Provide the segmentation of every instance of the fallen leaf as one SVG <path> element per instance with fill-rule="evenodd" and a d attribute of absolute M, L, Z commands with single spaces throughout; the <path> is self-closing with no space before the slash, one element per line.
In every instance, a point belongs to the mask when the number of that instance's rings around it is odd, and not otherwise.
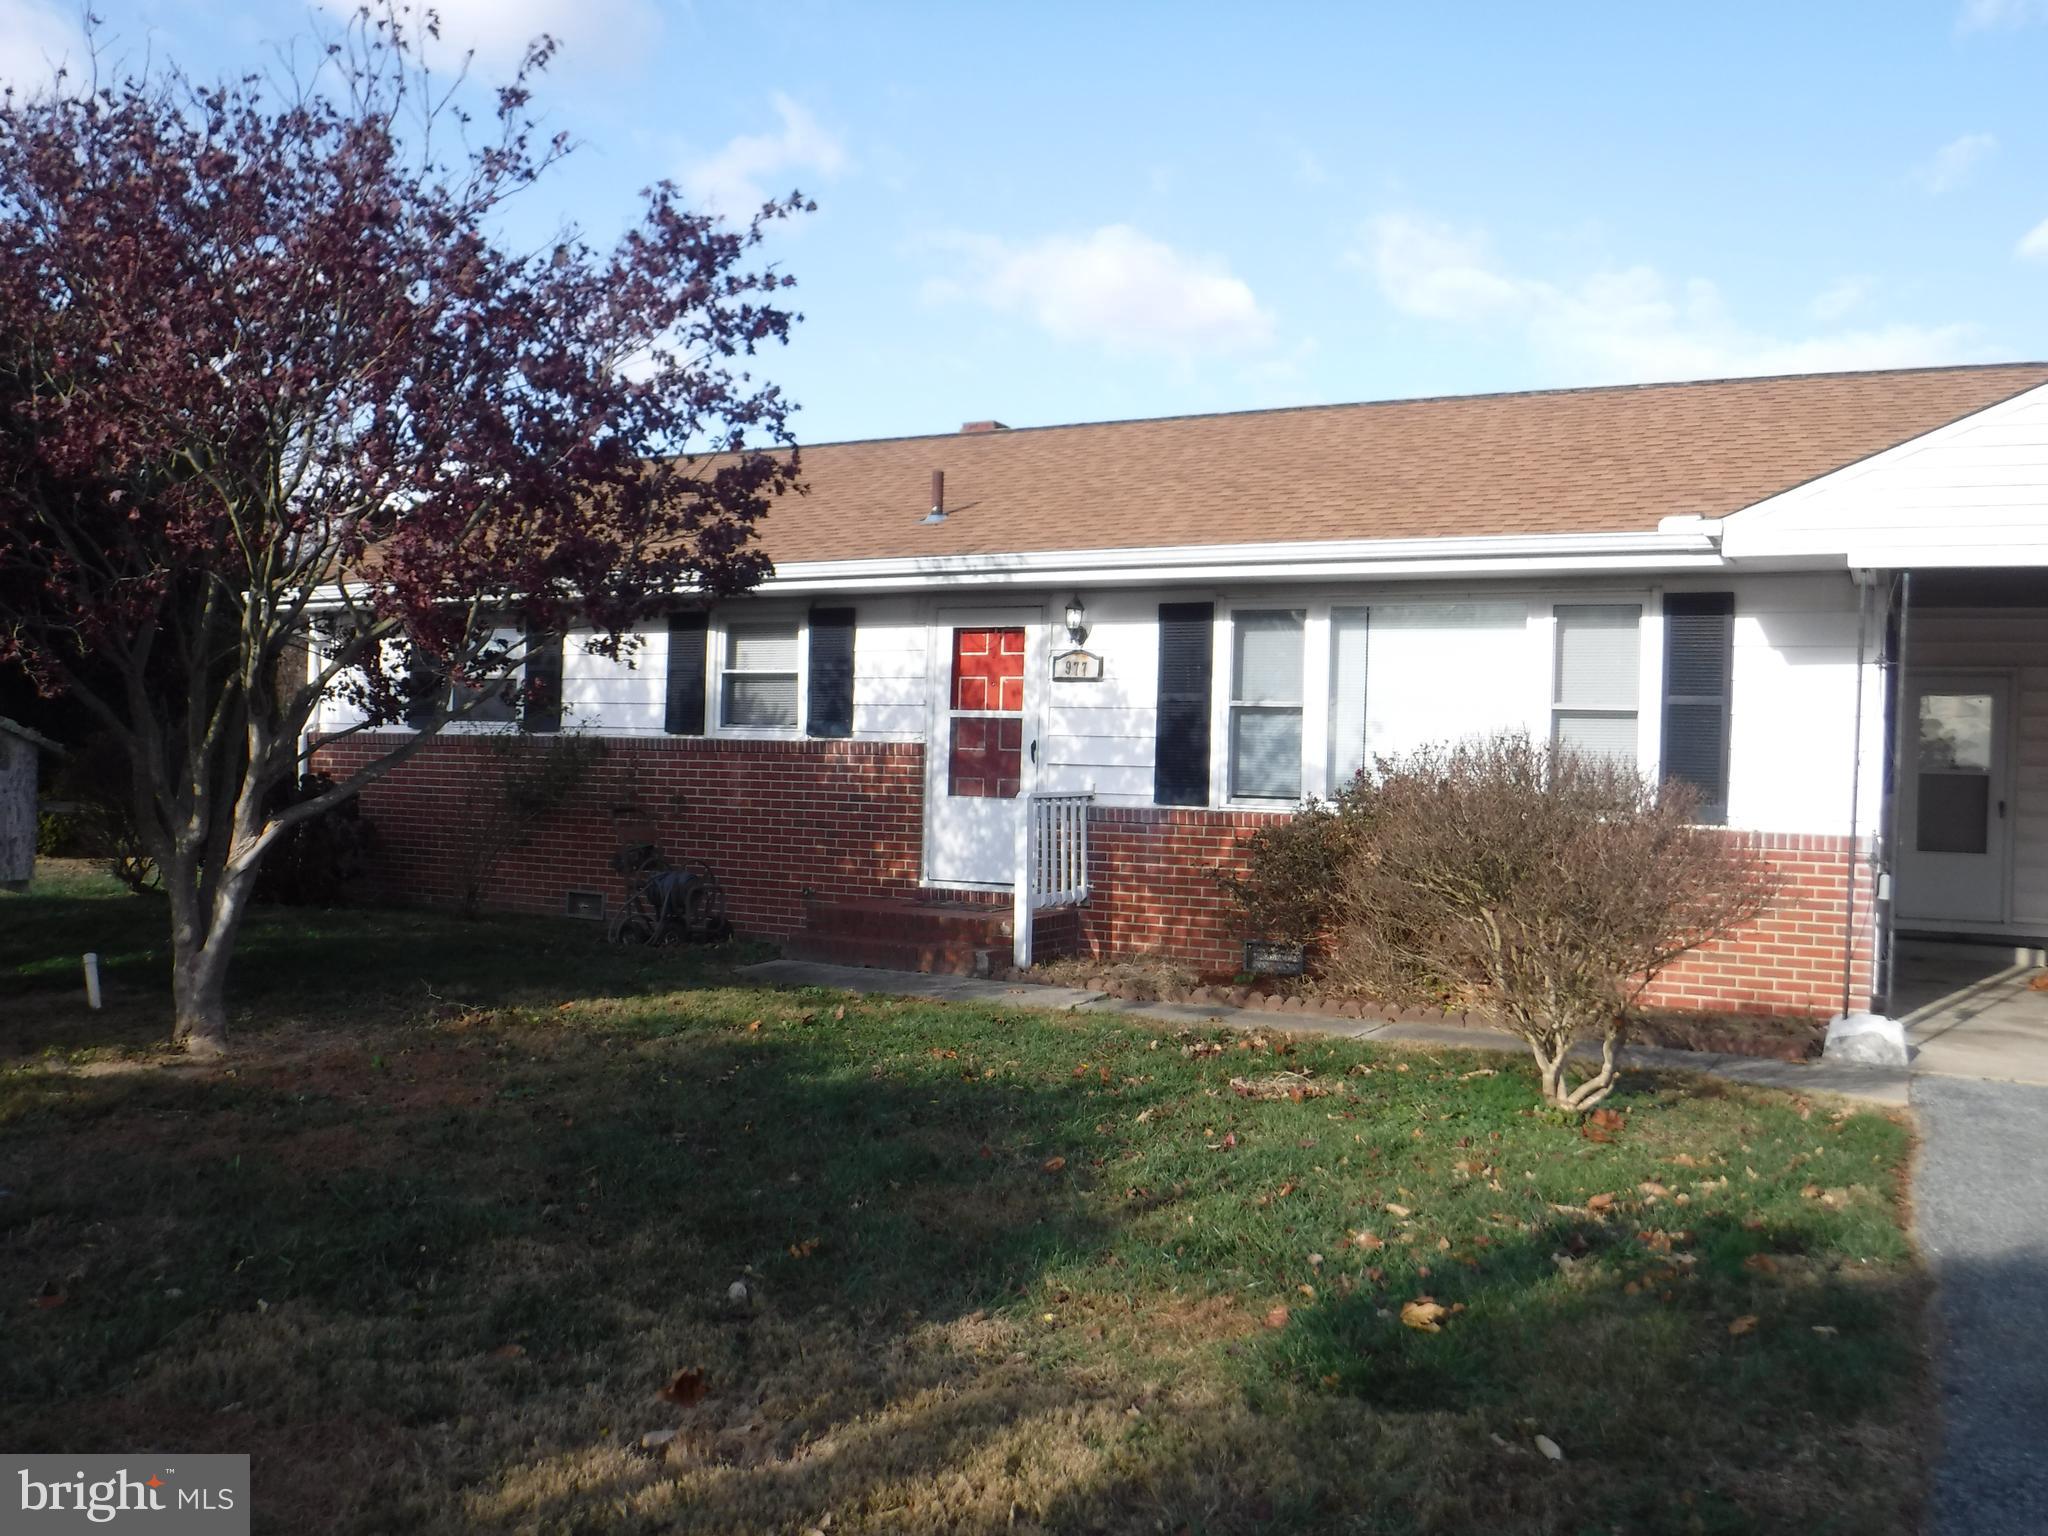
<path fill-rule="evenodd" d="M 1740 1337 L 1753 1332 L 1759 1320 L 1756 1314 L 1747 1314 L 1733 1320 L 1728 1326 L 1728 1332 L 1731 1337 Z"/>
<path fill-rule="evenodd" d="M 1430 1297 L 1424 1296 L 1403 1304 L 1400 1313 L 1400 1319 L 1404 1325 L 1412 1329 L 1433 1333 L 1441 1332 L 1441 1319 L 1447 1315 L 1447 1309 Z"/>
<path fill-rule="evenodd" d="M 1387 1213 L 1399 1219 L 1406 1219 L 1412 1215 L 1411 1209 L 1403 1205 L 1395 1203 L 1387 1203 L 1383 1208 Z"/>
<path fill-rule="evenodd" d="M 1063 1170 L 1066 1165 L 1066 1160 L 1064 1156 L 1056 1155 L 1045 1160 L 1042 1166 L 1043 1171 L 1049 1174 L 1056 1174 Z"/>
<path fill-rule="evenodd" d="M 1597 1142 L 1612 1143 L 1624 1128 L 1625 1119 L 1618 1111 L 1602 1108 L 1595 1110 L 1581 1122 L 1580 1133 L 1584 1138 Z"/>
<path fill-rule="evenodd" d="M 703 1398 L 706 1392 L 706 1386 L 701 1368 L 688 1368 L 677 1372 L 670 1382 L 657 1393 L 657 1398 L 682 1406 L 691 1406 Z"/>
<path fill-rule="evenodd" d="M 1669 1192 L 1665 1185 L 1658 1181 L 1650 1180 L 1639 1184 L 1638 1189 L 1643 1195 L 1653 1198 L 1666 1196 Z"/>
<path fill-rule="evenodd" d="M 928 1055 L 937 1059 L 957 1059 L 959 1054 L 956 1049 L 935 1047 L 928 1050 Z"/>
<path fill-rule="evenodd" d="M 1361 1230 L 1352 1234 L 1350 1240 L 1352 1246 L 1367 1251 L 1377 1251 L 1385 1246 L 1384 1240 L 1369 1230 Z"/>
<path fill-rule="evenodd" d="M 798 1259 L 806 1259 L 812 1256 L 818 1249 L 821 1240 L 813 1238 L 789 1245 L 787 1250 L 791 1257 Z"/>
<path fill-rule="evenodd" d="M 1563 1451 L 1556 1442 L 1547 1436 L 1539 1434 L 1534 1437 L 1533 1442 L 1537 1450 L 1548 1460 L 1561 1462 L 1565 1459 Z"/>
<path fill-rule="evenodd" d="M 1615 1197 L 1610 1193 L 1599 1193 L 1590 1197 L 1587 1201 L 1587 1209 L 1596 1212 L 1604 1212 L 1610 1210 L 1615 1202 Z"/>
<path fill-rule="evenodd" d="M 1266 1328 L 1277 1330 L 1285 1328 L 1291 1316 L 1290 1309 L 1282 1304 L 1272 1308 L 1265 1314 L 1264 1321 Z"/>

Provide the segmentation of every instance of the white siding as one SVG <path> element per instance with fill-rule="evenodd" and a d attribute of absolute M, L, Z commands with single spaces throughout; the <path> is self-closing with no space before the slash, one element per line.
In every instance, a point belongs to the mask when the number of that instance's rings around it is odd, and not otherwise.
<path fill-rule="evenodd" d="M 856 612 L 854 640 L 855 652 L 854 731 L 856 737 L 921 741 L 927 726 L 928 702 L 926 683 L 927 651 L 926 625 L 920 602 L 904 595 L 852 599 Z"/>
<path fill-rule="evenodd" d="M 2011 922 L 2037 929 L 2048 924 L 2048 609 L 1917 609 L 1910 614 L 1910 661 L 1915 670 L 1962 669 L 2012 671 L 2015 681 L 2012 738 L 2012 801 Z"/>
<path fill-rule="evenodd" d="M 1443 687 L 1490 695 L 1495 705 L 1476 711 L 1542 734 L 1550 728 L 1551 611 L 1558 602 L 1642 602 L 1644 674 L 1638 736 L 1646 768 L 1655 766 L 1661 711 L 1659 587 L 1619 577 L 1562 583 L 1498 582 L 1084 590 L 1090 650 L 1104 658 L 1100 681 L 1048 682 L 1040 732 L 1039 788 L 1053 792 L 1093 791 L 1104 804 L 1151 803 L 1157 692 L 1157 608 L 1161 602 L 1209 601 L 1223 618 L 1234 607 L 1302 606 L 1311 616 L 1306 640 L 1310 700 L 1328 696 L 1329 607 L 1459 599 L 1525 602 L 1530 617 L 1525 667 L 1443 677 Z M 1696 577 L 1670 580 L 1667 590 L 1732 590 L 1736 596 L 1729 822 L 1744 829 L 1841 835 L 1849 830 L 1857 693 L 1857 590 L 1845 573 Z M 927 727 L 932 691 L 928 668 L 944 663 L 927 636 L 935 607 L 1031 601 L 1043 607 L 1048 648 L 1068 647 L 1060 618 L 1068 593 L 1002 591 L 945 596 L 860 596 L 830 601 L 855 606 L 855 735 L 863 739 L 921 740 Z M 573 638 L 564 655 L 565 726 L 607 734 L 661 735 L 668 641 L 665 626 L 655 625 L 630 657 L 607 662 Z M 1861 831 L 1873 830 L 1881 798 L 1882 726 L 1874 619 L 1866 660 Z M 2021 728 L 2039 774 L 2038 826 L 2048 840 L 2048 641 L 2044 643 L 2033 695 L 2038 718 Z M 1326 792 L 1327 711 L 1312 704 L 1304 721 L 1305 791 Z M 331 706 L 319 727 L 332 730 L 347 722 L 344 711 Z M 2038 899 L 2048 905 L 2048 858 L 2043 858 Z M 1226 776 L 1211 765 L 1218 804 Z M 1218 694 L 1227 681 L 1220 658 Z"/>
<path fill-rule="evenodd" d="M 615 659 L 591 652 L 592 631 L 573 631 L 565 644 L 563 662 L 564 729 L 613 736 L 662 736 L 665 732 L 668 631 L 664 620 L 638 627 L 636 644 Z M 925 719 L 925 627 L 917 603 L 908 597 L 877 597 L 856 601 L 855 658 L 855 735 L 883 739 L 922 739 Z M 329 699 L 311 724 L 320 733 L 344 729 L 360 721 L 360 713 Z M 457 723 L 446 728 L 452 731 L 491 729 Z"/>
<path fill-rule="evenodd" d="M 2041 387 L 1725 518 L 1722 551 L 1730 558 L 1836 554 L 1855 567 L 2048 565 L 2048 387 Z"/>
<path fill-rule="evenodd" d="M 1149 803 L 1152 797 L 1158 681 L 1157 609 L 1160 602 L 1177 600 L 1175 594 L 1156 591 L 1084 592 L 1088 626 L 1085 648 L 1103 657 L 1103 677 L 1096 681 L 1054 681 L 1047 683 L 1047 706 L 1041 745 L 1040 787 L 1047 792 L 1092 792 L 1108 803 Z M 1063 627 L 1064 597 L 1047 603 L 1053 649 L 1062 651 L 1072 646 Z M 1178 600 L 1197 600 L 1193 594 L 1180 594 Z"/>
<path fill-rule="evenodd" d="M 1846 573 L 1673 581 L 1668 589 L 1733 591 L 1736 607 L 1731 708 L 1729 825 L 1748 830 L 1847 835 L 1856 765 L 1858 594 Z M 1882 802 L 1883 730 L 1877 606 L 1874 599 L 1865 656 L 1864 735 L 1859 832 L 1872 831 Z"/>

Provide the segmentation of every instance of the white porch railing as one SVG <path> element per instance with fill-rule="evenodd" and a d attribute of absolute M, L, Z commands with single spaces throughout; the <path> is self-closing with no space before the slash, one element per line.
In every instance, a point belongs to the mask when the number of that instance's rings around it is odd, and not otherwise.
<path fill-rule="evenodd" d="M 1077 903 L 1088 894 L 1088 808 L 1094 796 L 1087 793 L 1052 794 L 1036 793 L 1027 796 L 1016 832 L 1014 936 L 1014 964 L 1024 968 L 1032 963 L 1032 917 L 1038 909 Z"/>

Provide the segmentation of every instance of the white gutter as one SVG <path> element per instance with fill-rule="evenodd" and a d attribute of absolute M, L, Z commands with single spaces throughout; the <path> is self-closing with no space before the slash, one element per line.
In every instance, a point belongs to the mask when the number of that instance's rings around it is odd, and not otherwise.
<path fill-rule="evenodd" d="M 1412 539 L 1299 541 L 780 562 L 755 592 L 789 594 L 849 591 L 898 591 L 973 585 L 1155 585 L 1334 579 L 1414 579 L 1476 575 L 1576 574 L 1723 569 L 1718 521 L 1696 517 L 1664 518 L 1656 531 L 1565 535 L 1508 535 Z M 316 597 L 316 608 L 333 603 L 330 586 Z"/>
<path fill-rule="evenodd" d="M 1718 524 L 1700 518 L 1667 519 L 1656 532 L 1561 535 L 1515 535 L 1454 538 L 1278 542 L 781 562 L 759 590 L 790 593 L 854 590 L 906 590 L 957 585 L 1167 584 L 1348 578 L 1400 579 L 1477 574 L 1580 573 L 1721 568 Z"/>

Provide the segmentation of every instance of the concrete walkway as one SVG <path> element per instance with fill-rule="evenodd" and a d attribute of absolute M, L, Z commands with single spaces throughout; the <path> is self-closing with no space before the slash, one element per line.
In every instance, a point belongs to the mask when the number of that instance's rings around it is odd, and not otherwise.
<path fill-rule="evenodd" d="M 1944 1431 L 1929 1528 L 1938 1536 L 2034 1536 L 2048 1531 L 2048 1280 L 2048 1088 L 1993 1082 L 1971 1082 L 1929 1074 L 1915 1076 L 1911 1097 L 1923 1138 L 1915 1185 L 1916 1235 L 1937 1282 Z"/>
<path fill-rule="evenodd" d="M 2022 958 L 2011 948 L 1986 945 L 1932 944 L 1903 941 L 1894 1011 L 1906 1030 L 1914 1073 L 2048 1085 L 2048 991 L 2035 990 L 2030 983 L 2040 973 L 2030 957 Z"/>
<path fill-rule="evenodd" d="M 767 985 L 826 988 L 864 994 L 915 997 L 1049 1010 L 1121 1014 L 1182 1027 L 1224 1027 L 1304 1034 L 1328 1034 L 1389 1044 L 1527 1054 L 1523 1042 L 1502 1032 L 1466 1026 L 1383 1022 L 1205 1004 L 1139 1003 L 1084 989 L 779 960 L 740 968 L 739 974 Z M 1825 1093 L 1898 1108 L 1908 1103 L 1906 1072 L 1828 1062 L 1789 1063 L 1742 1056 L 1630 1045 L 1624 1058 L 1628 1068 L 1698 1072 L 1726 1080 L 1804 1093 Z M 1597 1058 L 1597 1049 L 1588 1045 L 1575 1054 Z"/>

